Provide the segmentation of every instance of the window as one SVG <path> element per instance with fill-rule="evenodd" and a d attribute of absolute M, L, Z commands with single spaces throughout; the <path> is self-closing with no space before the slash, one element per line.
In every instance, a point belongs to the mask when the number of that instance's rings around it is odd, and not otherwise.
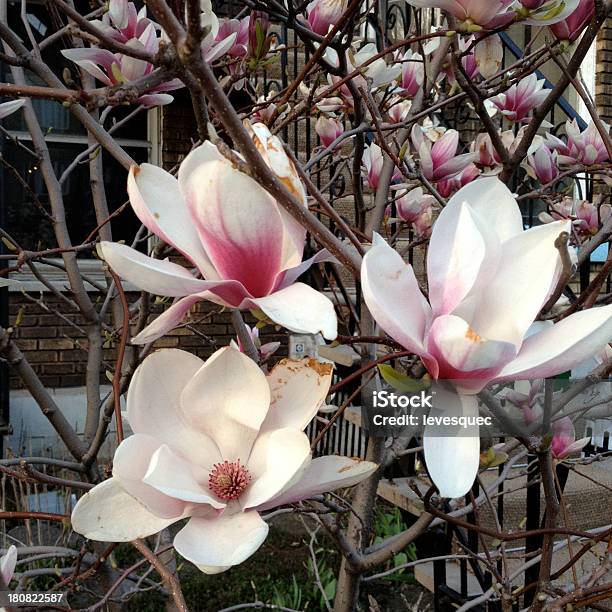
<path fill-rule="evenodd" d="M 6 132 L 0 138 L 0 203 L 8 232 L 26 249 L 38 250 L 57 247 L 50 222 L 40 209 L 49 210 L 45 186 L 35 157 L 28 152 L 32 142 L 21 111 L 3 119 L 2 126 Z M 57 177 L 63 177 L 62 188 L 68 228 L 73 244 L 80 244 L 97 225 L 93 208 L 87 156 L 74 166 L 74 160 L 88 148 L 86 131 L 67 109 L 58 102 L 36 99 L 33 103 L 47 143 Z M 118 142 L 139 164 L 146 161 L 157 162 L 158 109 L 147 111 L 142 110 L 112 134 Z M 100 149 L 103 161 L 104 180 L 109 211 L 114 211 L 126 201 L 127 172 L 108 154 Z M 57 28 L 57 17 L 49 9 L 49 3 L 28 2 L 27 18 L 34 34 L 39 40 L 47 36 Z M 131 241 L 140 225 L 132 210 L 127 208 L 111 224 L 113 239 Z M 64 68 L 68 68 L 76 81 L 79 74 L 76 66 L 64 58 L 59 52 L 68 43 L 60 41 L 54 48 L 45 49 L 44 57 L 57 75 L 62 75 Z M 23 40 L 28 40 L 20 15 L 21 2 L 9 2 L 8 7 L 8 19 Z M 136 106 L 114 108 L 108 113 L 104 124 L 107 129 L 134 111 Z M 78 257 L 84 260 L 83 267 L 88 274 L 101 277 L 101 265 L 85 253 Z M 14 276 L 24 282 L 27 289 L 44 288 L 41 284 L 21 273 Z M 0 78 L 4 82 L 12 82 L 10 66 L 0 64 Z M 51 277 L 66 285 L 65 279 L 59 270 L 50 268 Z M 28 73 L 29 84 L 42 85 L 32 74 Z"/>

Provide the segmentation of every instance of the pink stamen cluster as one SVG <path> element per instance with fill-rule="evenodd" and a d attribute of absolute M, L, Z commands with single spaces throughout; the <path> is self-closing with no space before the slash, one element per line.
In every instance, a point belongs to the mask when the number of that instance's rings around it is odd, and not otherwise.
<path fill-rule="evenodd" d="M 242 494 L 249 484 L 251 480 L 251 475 L 245 466 L 241 465 L 239 458 L 236 462 L 225 461 L 214 465 L 209 477 L 209 488 L 218 498 L 226 501 L 230 501 L 236 499 Z"/>

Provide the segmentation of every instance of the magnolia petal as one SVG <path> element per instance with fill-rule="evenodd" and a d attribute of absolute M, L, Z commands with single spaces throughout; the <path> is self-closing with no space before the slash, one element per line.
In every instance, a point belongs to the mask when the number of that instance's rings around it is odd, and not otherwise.
<path fill-rule="evenodd" d="M 2 119 L 16 111 L 23 106 L 26 102 L 26 98 L 21 98 L 19 99 L 13 100 L 0 104 L 0 119 Z"/>
<path fill-rule="evenodd" d="M 100 541 L 117 542 L 127 542 L 157 533 L 178 520 L 177 518 L 161 518 L 154 515 L 132 496 L 125 492 L 116 479 L 111 478 L 96 486 L 83 496 L 79 500 L 72 512 L 71 519 L 73 530 L 89 539 Z"/>
<path fill-rule="evenodd" d="M 130 426 L 135 433 L 148 434 L 160 442 L 180 450 L 182 454 L 192 462 L 205 469 L 222 459 L 217 447 L 209 437 L 193 428 L 186 422 L 179 404 L 181 393 L 188 383 L 203 366 L 204 362 L 193 354 L 177 349 L 163 349 L 148 356 L 136 370 L 131 381 L 127 398 L 127 415 Z"/>
<path fill-rule="evenodd" d="M 151 323 L 131 340 L 132 344 L 145 344 L 154 341 L 179 325 L 193 305 L 202 300 L 206 300 L 222 306 L 234 307 L 238 306 L 243 302 L 246 291 L 242 285 L 235 281 L 203 281 L 211 290 L 189 295 L 177 300 Z"/>
<path fill-rule="evenodd" d="M 378 234 L 374 234 L 373 245 L 364 256 L 361 272 L 361 279 L 365 301 L 372 315 L 380 327 L 395 340 L 407 349 L 423 357 L 429 357 L 424 346 L 424 337 L 431 320 L 431 309 L 421 292 L 412 267 L 404 262 L 399 254 L 386 243 Z"/>
<path fill-rule="evenodd" d="M 138 102 L 145 108 L 152 108 L 158 106 L 163 106 L 169 104 L 174 100 L 173 96 L 168 94 L 162 93 L 158 93 L 154 94 L 147 94 L 143 95 L 138 98 Z"/>
<path fill-rule="evenodd" d="M 571 225 L 569 221 L 560 221 L 535 227 L 526 231 L 503 243 L 498 271 L 481 290 L 480 295 L 474 297 L 478 301 L 470 323 L 482 336 L 512 343 L 519 347 L 528 328 L 535 319 L 551 291 L 561 267 L 559 252 L 555 246 L 555 241 L 561 232 L 570 232 Z"/>
<path fill-rule="evenodd" d="M 217 147 L 209 141 L 206 142 L 192 150 L 181 163 L 178 172 L 178 182 L 181 190 L 185 195 L 185 190 L 190 179 L 195 171 L 199 169 L 204 164 L 213 161 L 217 161 L 229 163 L 223 155 L 219 151 Z"/>
<path fill-rule="evenodd" d="M 378 468 L 377 464 L 367 461 L 334 455 L 314 458 L 299 481 L 283 491 L 276 497 L 264 503 L 258 507 L 260 511 L 292 503 L 306 499 L 341 488 L 351 487 L 372 475 Z"/>
<path fill-rule="evenodd" d="M 484 224 L 492 228 L 498 236 L 500 240 L 504 241 L 519 235 L 523 232 L 523 221 L 521 212 L 515 198 L 505 184 L 496 177 L 483 177 L 471 182 L 458 191 L 447 205 L 455 205 L 456 200 L 460 202 L 465 201 Z"/>
<path fill-rule="evenodd" d="M 260 430 L 265 431 L 286 428 L 304 430 L 314 417 L 327 396 L 332 379 L 333 370 L 331 365 L 321 363 L 313 359 L 294 360 L 290 359 L 282 359 L 267 376 L 271 394 L 271 404 L 266 418 Z"/>
<path fill-rule="evenodd" d="M 156 260 L 128 246 L 118 243 L 103 241 L 99 244 L 104 259 L 114 271 L 123 279 L 135 285 L 142 290 L 158 295 L 174 297 L 181 297 L 206 290 L 211 283 L 197 279 L 183 267 L 167 260 Z"/>
<path fill-rule="evenodd" d="M 165 495 L 178 500 L 200 504 L 208 504 L 217 509 L 225 508 L 225 504 L 218 501 L 209 490 L 198 482 L 194 476 L 195 471 L 199 473 L 200 480 L 204 480 L 209 472 L 201 465 L 196 466 L 187 461 L 167 445 L 160 445 L 153 454 L 143 479 L 146 484 Z"/>
<path fill-rule="evenodd" d="M 138 334 L 130 340 L 132 344 L 141 345 L 153 342 L 165 334 L 179 325 L 193 305 L 204 298 L 198 294 L 187 296 L 178 300 Z"/>
<path fill-rule="evenodd" d="M 470 206 L 463 196 L 463 188 L 448 202 L 435 223 L 427 255 L 427 267 L 429 287 L 429 297 L 435 315 L 450 314 L 468 294 L 481 274 L 481 268 L 486 268 L 496 264 L 495 258 L 490 252 L 492 243 L 484 227 L 473 213 Z"/>
<path fill-rule="evenodd" d="M 302 283 L 295 283 L 265 297 L 248 299 L 248 303 L 253 307 L 261 309 L 271 320 L 293 332 L 299 333 L 314 334 L 321 332 L 326 339 L 331 340 L 335 339 L 337 335 L 337 319 L 333 304 L 325 295 Z"/>
<path fill-rule="evenodd" d="M 542 5 L 539 10 L 533 11 L 530 16 L 523 22 L 527 25 L 541 26 L 554 24 L 564 20 L 576 10 L 580 0 L 564 0 L 561 2 L 558 0 L 553 0 Z"/>
<path fill-rule="evenodd" d="M 245 466 L 261 425 L 265 418 L 270 404 L 270 390 L 265 376 L 254 361 L 239 351 L 230 347 L 226 347 L 213 354 L 189 381 L 181 394 L 181 406 L 184 417 L 192 427 L 210 437 L 217 444 L 223 460 L 234 461 L 239 459 Z"/>
<path fill-rule="evenodd" d="M 0 559 L 0 573 L 2 577 L 4 586 L 8 587 L 13 576 L 17 561 L 18 555 L 18 551 L 16 545 L 11 545 L 6 552 Z"/>
<path fill-rule="evenodd" d="M 442 497 L 455 498 L 465 495 L 471 488 L 478 471 L 480 455 L 480 440 L 478 436 L 478 426 L 465 428 L 461 426 L 444 426 L 426 425 L 423 438 L 425 462 L 431 479 L 438 489 Z M 474 395 L 459 395 L 455 392 L 439 386 L 436 389 L 436 416 L 459 417 L 478 417 L 478 402 Z"/>
<path fill-rule="evenodd" d="M 546 329 L 527 338 L 523 344 L 517 357 L 500 372 L 498 379 L 503 380 L 550 377 L 569 370 L 593 356 L 612 340 L 612 304 L 575 313 Z"/>
<path fill-rule="evenodd" d="M 212 161 L 201 165 L 188 175 L 181 188 L 192 214 L 199 235 L 208 255 L 222 278 L 240 281 L 253 296 L 263 296 L 272 291 L 277 275 L 282 269 L 284 226 L 275 201 L 263 188 L 247 175 L 235 169 L 228 162 Z"/>
<path fill-rule="evenodd" d="M 111 20 L 114 26 L 119 29 L 125 29 L 128 25 L 128 0 L 110 0 L 108 12 Z"/>
<path fill-rule="evenodd" d="M 465 390 L 470 389 L 476 392 L 480 391 L 500 370 L 516 356 L 516 348 L 513 344 L 482 338 L 462 318 L 452 315 L 444 315 L 435 319 L 429 331 L 427 348 L 437 361 L 440 367 L 438 378 L 455 381 Z"/>
<path fill-rule="evenodd" d="M 278 287 L 286 287 L 292 284 L 303 274 L 315 264 L 323 262 L 333 262 L 337 263 L 339 261 L 326 249 L 322 249 L 313 256 L 294 267 L 287 269 L 278 276 L 282 276 L 282 281 Z"/>
<path fill-rule="evenodd" d="M 230 567 L 241 563 L 253 554 L 264 542 L 269 530 L 268 526 L 255 511 L 231 513 L 226 512 L 213 519 L 192 518 L 177 534 L 174 539 L 174 546 L 178 553 L 193 563 L 206 573 L 218 573 Z"/>
<path fill-rule="evenodd" d="M 151 459 L 162 443 L 157 439 L 145 434 L 135 434 L 125 439 L 118 447 L 113 458 L 113 477 L 126 492 L 136 499 L 152 513 L 162 518 L 176 518 L 181 517 L 185 509 L 185 504 L 180 499 L 176 499 L 163 493 L 144 483 L 143 478 L 147 471 Z"/>
<path fill-rule="evenodd" d="M 239 500 L 241 505 L 245 510 L 261 505 L 275 496 L 290 483 L 300 479 L 311 460 L 310 442 L 308 436 L 300 430 L 287 428 L 270 431 L 259 436 L 254 445 L 247 464 L 248 469 L 254 480 Z"/>
<path fill-rule="evenodd" d="M 159 167 L 147 163 L 131 167 L 128 179 L 128 193 L 133 210 L 143 224 L 152 232 L 173 246 L 196 265 L 208 280 L 218 279 L 219 276 L 206 253 L 198 235 L 190 212 L 181 193 L 177 179 Z"/>
<path fill-rule="evenodd" d="M 479 155 L 475 153 L 467 153 L 456 156 L 440 165 L 434 168 L 433 178 L 434 181 L 445 180 L 456 176 L 472 163 L 478 161 Z"/>
<path fill-rule="evenodd" d="M 112 73 L 112 66 L 117 65 L 117 61 L 113 53 L 107 50 L 92 48 L 77 48 L 73 49 L 67 49 L 61 50 L 62 55 L 75 63 L 87 72 L 108 86 L 113 84 L 110 77 Z M 104 71 L 99 68 L 99 64 L 103 67 Z"/>

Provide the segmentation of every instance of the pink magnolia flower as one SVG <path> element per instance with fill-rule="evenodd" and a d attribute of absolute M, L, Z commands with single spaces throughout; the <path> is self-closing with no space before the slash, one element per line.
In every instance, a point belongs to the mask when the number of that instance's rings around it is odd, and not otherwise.
<path fill-rule="evenodd" d="M 378 186 L 384 161 L 383 150 L 375 143 L 370 144 L 372 145 L 366 146 L 362 158 L 362 173 L 371 189 L 376 189 Z M 396 180 L 400 178 L 401 174 L 397 168 L 396 168 L 393 175 L 392 180 Z"/>
<path fill-rule="evenodd" d="M 329 29 L 335 25 L 346 10 L 348 4 L 347 0 L 314 0 L 306 6 L 307 19 L 308 23 L 313 31 L 318 34 L 324 36 L 328 33 Z"/>
<path fill-rule="evenodd" d="M 422 88 L 424 81 L 424 68 L 423 57 L 418 53 L 407 50 L 401 59 L 402 63 L 401 74 L 401 78 L 397 93 L 402 96 L 413 99 Z"/>
<path fill-rule="evenodd" d="M 103 15 L 101 20 L 92 20 L 91 23 L 107 35 L 120 42 L 125 43 L 133 39 L 138 39 L 151 24 L 155 29 L 160 29 L 158 25 L 147 17 L 147 11 L 145 6 L 138 10 L 133 2 L 126 0 L 110 0 L 109 5 L 109 10 Z"/>
<path fill-rule="evenodd" d="M 542 408 L 544 385 L 544 379 L 540 379 L 532 381 L 517 381 L 513 389 L 507 388 L 502 391 L 500 398 L 513 405 L 521 411 L 522 420 L 525 425 L 530 425 L 540 418 L 542 413 Z"/>
<path fill-rule="evenodd" d="M 3 584 L 8 587 L 13 577 L 18 557 L 18 551 L 15 545 L 11 545 L 6 552 L 0 559 L 0 575 L 2 576 Z"/>
<path fill-rule="evenodd" d="M 76 64 L 107 86 L 119 85 L 133 81 L 152 73 L 155 67 L 151 63 L 122 54 L 94 47 L 88 48 L 78 48 L 61 50 L 62 55 Z M 153 88 L 137 99 L 144 107 L 151 107 L 170 103 L 174 98 L 166 92 L 183 87 L 181 79 L 172 79 Z M 154 23 L 149 22 L 143 32 L 137 37 L 130 39 L 124 43 L 136 49 L 156 53 L 159 46 L 159 40 Z"/>
<path fill-rule="evenodd" d="M 227 54 L 232 57 L 238 58 L 242 58 L 246 56 L 248 52 L 249 16 L 239 19 L 229 19 L 222 22 L 219 27 L 215 40 L 218 43 L 222 42 L 235 34 L 232 46 L 227 50 Z"/>
<path fill-rule="evenodd" d="M 408 117 L 412 105 L 410 100 L 405 100 L 395 96 L 389 100 L 390 108 L 389 106 L 387 113 L 391 123 L 399 123 L 405 121 Z"/>
<path fill-rule="evenodd" d="M 296 279 L 314 263 L 328 257 L 324 250 L 303 263 L 302 258 L 306 231 L 255 181 L 235 168 L 209 141 L 192 151 L 181 164 L 177 179 L 162 169 L 148 164 L 132 167 L 128 179 L 128 192 L 133 210 L 148 229 L 183 254 L 204 278 L 198 278 L 179 264 L 153 259 L 123 244 L 102 242 L 100 248 L 106 262 L 122 278 L 153 294 L 180 298 L 132 341 L 138 344 L 151 342 L 176 326 L 194 304 L 203 299 L 232 308 L 260 309 L 273 321 L 299 333 L 322 333 L 328 339 L 335 339 L 337 322 L 332 303 L 328 298 Z M 294 166 L 285 154 L 281 143 L 262 123 L 251 126 L 253 140 L 267 163 L 289 190 L 307 207 L 306 196 Z"/>
<path fill-rule="evenodd" d="M 594 16 L 594 4 L 593 0 L 579 0 L 577 8 L 573 11 L 563 20 L 553 24 L 550 28 L 555 37 L 560 40 L 566 40 L 573 43 L 580 35 L 584 29 Z"/>
<path fill-rule="evenodd" d="M 413 224 L 413 228 L 417 237 L 420 238 L 428 238 L 431 236 L 433 225 L 433 207 L 430 206 L 424 209 L 415 220 Z"/>
<path fill-rule="evenodd" d="M 474 38 L 472 35 L 472 37 L 459 39 L 459 50 L 462 53 L 461 62 L 462 67 L 467 76 L 470 80 L 474 79 L 479 73 L 478 65 L 474 48 L 470 52 L 466 52 L 473 42 Z M 451 55 L 449 54 L 446 59 L 444 65 L 444 71 L 448 80 L 452 84 L 456 81 Z"/>
<path fill-rule="evenodd" d="M 114 454 L 112 477 L 93 488 L 75 506 L 71 518 L 74 531 L 98 541 L 122 542 L 149 536 L 182 519 L 189 519 L 174 538 L 174 548 L 206 574 L 222 572 L 250 557 L 264 541 L 269 531 L 259 512 L 355 484 L 376 471 L 377 464 L 338 456 L 311 457 L 310 442 L 303 430 L 315 415 L 328 392 L 331 380 L 331 367 L 311 360 L 283 360 L 267 378 L 254 362 L 235 349 L 226 346 L 204 362 L 190 353 L 174 349 L 161 350 L 149 356 L 135 372 L 127 394 L 127 416 L 134 434 L 123 441 Z"/>
<path fill-rule="evenodd" d="M 517 83 L 513 84 L 507 91 L 491 98 L 490 101 L 508 120 L 520 123 L 525 121 L 533 109 L 537 107 L 547 98 L 549 91 L 544 88 L 544 79 L 538 80 L 536 74 L 530 74 Z"/>
<path fill-rule="evenodd" d="M 526 168 L 528 173 L 531 177 L 536 179 L 542 184 L 547 184 L 554 180 L 560 174 L 557 165 L 557 156 L 556 152 L 551 151 L 546 144 L 542 144 L 533 155 L 528 155 Z"/>
<path fill-rule="evenodd" d="M 552 429 L 553 437 L 551 443 L 551 450 L 555 459 L 559 460 L 563 459 L 572 454 L 577 453 L 583 449 L 590 441 L 590 437 L 585 437 L 577 441 L 574 425 L 570 417 L 564 417 L 557 420 L 552 423 Z"/>
<path fill-rule="evenodd" d="M 315 130 L 321 141 L 321 145 L 325 148 L 329 147 L 334 141 L 344 133 L 343 124 L 334 117 L 328 117 L 324 115 L 320 115 L 315 124 Z"/>
<path fill-rule="evenodd" d="M 585 130 L 581 132 L 576 121 L 576 120 L 566 122 L 566 127 L 567 143 L 552 134 L 547 134 L 547 145 L 558 152 L 558 162 L 562 165 L 572 165 L 579 164 L 590 165 L 598 163 L 602 163 L 609 160 L 608 153 L 601 135 L 592 121 Z M 609 131 L 609 126 L 604 124 L 606 131 Z"/>
<path fill-rule="evenodd" d="M 592 235 L 596 234 L 604 223 L 612 216 L 612 208 L 610 204 L 605 203 L 598 206 L 591 202 L 587 201 L 581 201 L 576 208 L 576 217 L 580 228 L 584 233 Z"/>
<path fill-rule="evenodd" d="M 417 187 L 400 196 L 395 202 L 398 217 L 403 221 L 410 224 L 415 223 L 422 213 L 436 205 L 436 199 L 432 196 L 424 193 L 422 187 Z"/>
<path fill-rule="evenodd" d="M 514 12 L 508 12 L 507 9 L 515 0 L 406 0 L 409 4 L 417 8 L 438 8 L 448 12 L 469 30 L 476 30 L 484 28 L 490 29 L 504 25 L 514 19 Z"/>
<path fill-rule="evenodd" d="M 455 192 L 480 176 L 480 171 L 474 163 L 471 163 L 457 175 L 451 178 L 440 181 L 436 183 L 436 187 L 441 196 L 446 198 Z"/>
<path fill-rule="evenodd" d="M 436 182 L 446 180 L 457 175 L 478 158 L 477 154 L 471 153 L 456 155 L 459 143 L 459 133 L 455 130 L 449 130 L 433 144 L 426 136 L 420 126 L 416 124 L 412 128 L 411 137 L 412 143 L 418 154 L 423 174 L 428 180 Z"/>
<path fill-rule="evenodd" d="M 15 112 L 25 104 L 26 100 L 25 98 L 19 98 L 21 99 L 12 100 L 0 104 L 0 119 L 4 118 Z"/>
<path fill-rule="evenodd" d="M 259 329 L 256 327 L 247 327 L 247 330 L 254 345 L 258 352 L 260 360 L 264 361 L 276 352 L 280 347 L 281 343 L 277 341 L 266 343 L 262 345 L 259 336 Z M 236 349 L 243 353 L 245 352 L 244 347 L 239 337 L 237 337 L 235 341 L 231 339 L 230 346 Z"/>
<path fill-rule="evenodd" d="M 563 266 L 554 243 L 561 232 L 570 232 L 570 222 L 560 221 L 523 231 L 522 215 L 516 201 L 506 186 L 494 176 L 472 181 L 451 198 L 435 223 L 427 256 L 428 300 L 423 296 L 412 267 L 377 234 L 363 261 L 361 277 L 365 301 L 379 326 L 402 346 L 420 356 L 432 379 L 449 381 L 458 392 L 457 396 L 437 405 L 448 410 L 478 415 L 478 405 L 474 395 L 491 382 L 549 377 L 568 370 L 587 359 L 612 339 L 612 305 L 577 312 L 528 336 L 528 330 L 556 285 Z M 442 495 L 459 496 L 469 490 L 477 470 L 480 447 L 478 436 L 430 437 L 426 436 L 424 447 L 427 466 Z M 450 463 L 457 469 L 447 470 Z"/>

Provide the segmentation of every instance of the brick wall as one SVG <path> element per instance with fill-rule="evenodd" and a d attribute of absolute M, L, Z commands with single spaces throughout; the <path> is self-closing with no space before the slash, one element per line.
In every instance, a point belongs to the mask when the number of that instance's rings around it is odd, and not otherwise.
<path fill-rule="evenodd" d="M 14 330 L 14 337 L 18 345 L 41 379 L 44 385 L 51 388 L 84 386 L 88 345 L 85 330 L 79 331 L 74 325 L 82 328 L 85 322 L 81 315 L 68 313 L 66 306 L 53 296 L 43 296 L 45 307 L 25 300 L 18 294 L 11 294 L 10 307 L 10 323 Z M 182 348 L 205 359 L 217 349 L 227 345 L 234 336 L 230 313 L 218 306 L 207 302 L 201 302 L 192 309 L 189 318 L 190 328 L 180 327 L 155 342 L 154 348 Z M 116 354 L 116 342 L 112 339 L 105 343 L 100 378 L 101 383 L 108 384 L 106 372 L 113 371 Z M 262 331 L 262 341 L 267 342 L 278 340 L 286 343 L 285 335 L 269 327 Z M 150 322 L 164 309 L 164 304 L 154 304 L 151 309 Z M 21 381 L 11 369 L 11 388 L 17 389 L 22 387 Z M 247 324 L 254 325 L 255 320 L 248 312 L 244 317 Z M 140 294 L 128 294 L 128 299 L 135 300 Z M 277 355 L 286 354 L 286 347 L 281 347 Z M 54 313 L 56 309 L 65 319 Z"/>
<path fill-rule="evenodd" d="M 612 64 L 612 19 L 608 19 L 597 40 L 596 53 L 596 73 L 595 100 L 600 117 L 608 123 L 612 122 L 612 71 L 610 67 Z"/>

